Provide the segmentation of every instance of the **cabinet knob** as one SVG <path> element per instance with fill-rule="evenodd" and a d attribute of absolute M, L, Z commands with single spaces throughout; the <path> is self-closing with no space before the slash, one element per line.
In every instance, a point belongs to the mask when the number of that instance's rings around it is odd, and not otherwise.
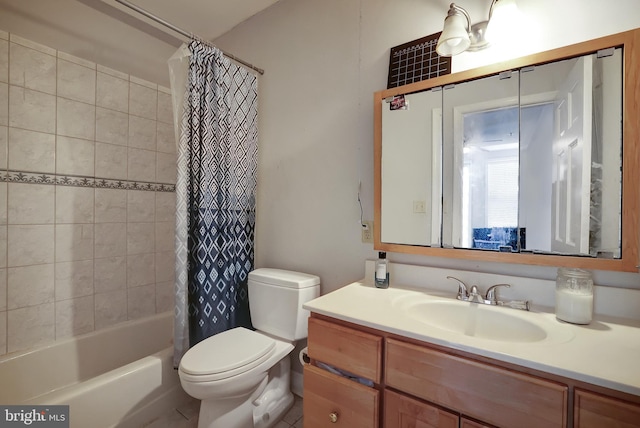
<path fill-rule="evenodd" d="M 329 419 L 331 423 L 336 423 L 338 420 L 338 414 L 337 412 L 333 412 L 329 414 Z"/>

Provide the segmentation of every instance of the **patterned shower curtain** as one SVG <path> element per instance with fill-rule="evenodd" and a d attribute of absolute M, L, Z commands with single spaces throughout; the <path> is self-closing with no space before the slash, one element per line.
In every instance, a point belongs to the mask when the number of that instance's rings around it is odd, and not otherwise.
<path fill-rule="evenodd" d="M 217 49 L 195 39 L 189 43 L 190 57 L 178 147 L 178 171 L 176 189 L 176 299 L 174 342 L 174 366 L 178 366 L 181 357 L 189 348 L 207 337 L 238 326 L 251 327 L 248 300 L 247 280 L 254 263 L 254 230 L 255 226 L 257 155 L 257 76 L 234 64 Z"/>

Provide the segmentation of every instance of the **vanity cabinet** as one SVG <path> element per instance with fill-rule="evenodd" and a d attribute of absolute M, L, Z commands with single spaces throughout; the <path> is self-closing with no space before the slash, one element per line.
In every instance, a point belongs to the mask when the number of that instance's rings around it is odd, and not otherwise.
<path fill-rule="evenodd" d="M 411 427 L 436 428 L 458 428 L 460 423 L 460 419 L 458 415 L 452 412 L 447 411 L 433 405 L 390 390 L 386 390 L 384 395 L 385 407 L 385 428 L 407 428 Z"/>
<path fill-rule="evenodd" d="M 328 427 L 363 428 L 379 428 L 380 408 L 380 388 L 366 386 L 350 379 L 333 374 L 312 365 L 305 365 L 304 370 L 304 397 L 303 404 L 304 426 L 316 428 Z M 383 340 L 381 336 L 311 317 L 308 324 L 308 354 L 312 361 L 328 364 L 353 376 L 373 381 L 375 385 L 380 385 L 382 369 L 382 352 Z"/>
<path fill-rule="evenodd" d="M 423 346 L 388 338 L 386 344 L 385 375 L 385 385 L 408 393 L 412 395 L 497 426 L 512 427 L 524 427 L 559 428 L 567 426 L 567 412 L 568 386 L 446 353 Z"/>
<path fill-rule="evenodd" d="M 640 427 L 640 404 L 636 404 L 592 392 L 576 389 L 574 400 L 574 428 L 636 428 Z"/>
<path fill-rule="evenodd" d="M 307 365 L 304 369 L 304 391 L 303 410 L 305 427 L 313 427 L 378 428 L 379 402 L 379 391 L 368 387 L 313 366 Z"/>
<path fill-rule="evenodd" d="M 588 384 L 583 382 L 493 360 L 448 348 L 361 326 L 313 313 L 309 320 L 308 351 L 312 363 L 304 367 L 304 428 L 340 427 L 395 428 L 528 428 L 532 427 L 555 428 L 640 428 L 640 397 Z M 347 377 L 334 374 L 322 368 L 324 363 L 347 373 Z M 372 381 L 369 386 L 354 381 L 354 376 Z"/>

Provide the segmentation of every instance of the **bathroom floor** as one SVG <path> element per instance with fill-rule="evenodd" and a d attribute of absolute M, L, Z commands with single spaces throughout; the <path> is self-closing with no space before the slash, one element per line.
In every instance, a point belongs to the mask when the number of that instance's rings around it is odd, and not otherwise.
<path fill-rule="evenodd" d="M 199 407 L 200 402 L 197 400 L 193 400 L 178 408 L 173 409 L 149 424 L 144 428 L 197 428 Z M 294 395 L 295 399 L 293 407 L 286 413 L 282 420 L 275 425 L 274 428 L 303 428 L 303 415 L 302 398 Z"/>

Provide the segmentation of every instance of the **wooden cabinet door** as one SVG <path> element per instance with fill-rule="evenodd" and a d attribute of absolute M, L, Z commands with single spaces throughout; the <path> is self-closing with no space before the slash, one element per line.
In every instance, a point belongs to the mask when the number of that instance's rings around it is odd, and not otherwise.
<path fill-rule="evenodd" d="M 460 422 L 460 428 L 495 428 L 495 427 L 471 420 L 464 417 L 461 417 Z"/>
<path fill-rule="evenodd" d="M 326 363 L 360 377 L 380 383 L 382 368 L 382 338 L 378 336 L 315 318 L 309 318 L 308 325 L 308 354 L 310 358 Z"/>
<path fill-rule="evenodd" d="M 304 365 L 304 397 L 303 404 L 304 428 L 377 428 L 379 415 L 379 391 L 362 385 L 354 381 L 335 375 L 311 365 Z"/>
<path fill-rule="evenodd" d="M 575 393 L 574 408 L 574 428 L 640 428 L 640 405 L 624 401 L 594 393 L 576 389 Z"/>
<path fill-rule="evenodd" d="M 567 416 L 568 386 L 461 357 L 448 354 L 428 348 L 387 338 L 385 375 L 386 385 L 499 427 L 536 428 L 563 428 L 567 426 Z"/>
<path fill-rule="evenodd" d="M 409 397 L 386 389 L 385 394 L 385 419 L 384 428 L 458 428 L 459 420 L 457 415 L 421 401 Z"/>

